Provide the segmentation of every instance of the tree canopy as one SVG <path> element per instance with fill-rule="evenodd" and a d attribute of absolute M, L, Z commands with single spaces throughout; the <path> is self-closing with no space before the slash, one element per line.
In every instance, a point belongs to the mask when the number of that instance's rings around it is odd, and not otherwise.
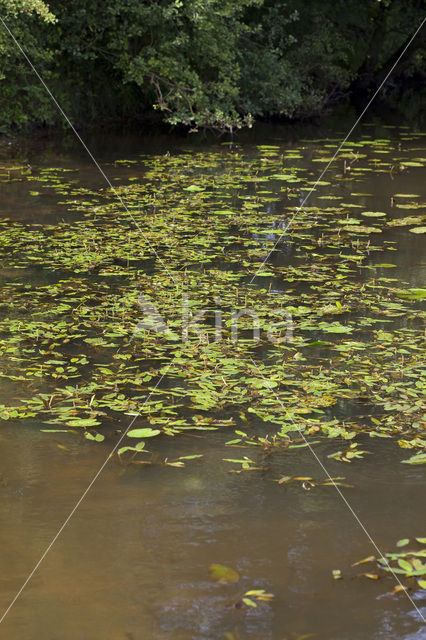
<path fill-rule="evenodd" d="M 66 3 L 54 0 L 47 4 L 41 0 L 0 0 L 0 14 L 25 50 L 64 108 L 75 121 L 88 123 L 111 119 L 138 118 L 157 112 L 164 121 L 193 128 L 211 127 L 223 130 L 243 126 L 256 117 L 273 116 L 291 118 L 320 114 L 331 105 L 351 95 L 365 97 L 379 84 L 423 18 L 422 3 L 416 0 L 190 0 L 71 0 Z M 4 27 L 0 24 L 0 127 L 4 131 L 34 123 L 55 124 L 59 119 L 55 107 Z M 412 44 L 387 85 L 387 95 L 424 81 L 424 52 L 421 34 Z"/>

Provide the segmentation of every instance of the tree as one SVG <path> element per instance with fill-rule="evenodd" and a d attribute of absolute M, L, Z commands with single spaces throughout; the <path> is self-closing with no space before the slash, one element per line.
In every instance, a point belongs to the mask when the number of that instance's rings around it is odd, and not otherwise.
<path fill-rule="evenodd" d="M 53 123 L 55 117 L 50 100 L 3 24 L 0 24 L 0 55 L 1 59 L 0 78 L 0 103 L 1 129 L 8 130 L 15 126 L 21 127 L 33 121 L 42 121 L 46 119 L 46 114 L 50 114 L 50 119 Z M 26 49 L 37 66 L 47 73 L 48 66 L 52 63 L 53 52 L 43 46 L 40 29 L 40 25 L 54 25 L 55 17 L 50 11 L 48 5 L 41 0 L 0 0 L 0 15 L 18 41 L 24 43 Z"/>
<path fill-rule="evenodd" d="M 298 118 L 321 114 L 339 100 L 354 96 L 365 102 L 395 61 L 423 16 L 420 0 L 238 0 L 72 0 L 51 0 L 50 9 L 40 0 L 0 0 L 8 22 L 65 109 L 77 123 L 103 122 L 113 119 L 135 118 L 155 113 L 167 122 L 193 128 L 205 127 L 227 130 L 249 124 L 253 117 L 277 117 Z M 0 85 L 0 113 L 3 129 L 32 122 L 59 122 L 54 106 L 8 36 L 3 31 L 0 41 L 3 63 Z M 424 81 L 422 40 L 420 36 L 410 47 L 386 88 L 385 95 L 404 87 L 414 78 L 419 83 Z"/>

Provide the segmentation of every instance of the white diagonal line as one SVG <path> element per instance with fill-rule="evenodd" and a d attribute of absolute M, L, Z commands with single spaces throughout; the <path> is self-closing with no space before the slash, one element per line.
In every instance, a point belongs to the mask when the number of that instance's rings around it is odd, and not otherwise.
<path fill-rule="evenodd" d="M 30 581 L 53 546 L 81 504 L 115 452 L 140 414 L 141 408 L 139 412 L 135 415 L 105 460 L 92 479 L 87 487 L 81 495 L 55 535 L 50 542 L 16 594 L 0 618 L 0 624 L 1 624 Z M 173 362 L 173 359 L 167 366 L 155 385 L 146 398 L 142 406 L 142 408 L 151 397 L 153 393 L 163 379 Z"/>
<path fill-rule="evenodd" d="M 131 213 L 105 173 L 58 102 L 24 50 L 15 37 L 1 16 L 0 21 L 32 69 L 68 124 L 119 201 L 158 259 L 163 265 L 174 282 L 175 279 L 156 251 L 151 245 L 140 226 Z M 49 544 L 0 619 L 1 624 L 63 531 L 87 495 L 107 464 L 110 458 L 115 452 L 140 413 L 139 411 L 131 421 L 83 493 L 78 500 L 54 537 Z M 424 24 L 426 17 L 416 31 L 355 123 L 352 127 L 304 200 L 298 208 L 287 226 L 249 283 L 252 282 L 295 218 L 333 161 L 340 151 L 342 147 L 362 118 L 413 40 Z M 301 431 L 298 429 L 310 450 L 353 515 L 381 557 L 385 557 L 380 550 L 339 488 L 334 482 L 327 470 Z M 142 405 L 144 406 L 163 379 L 175 359 L 173 358 Z M 409 594 L 404 590 L 410 601 L 425 623 L 426 621 Z M 252 360 L 253 364 L 260 375 L 267 383 L 269 388 L 276 395 L 268 382 Z M 287 411 L 277 395 L 276 398 L 288 416 Z M 389 567 L 396 580 L 403 586 L 396 574 Z M 290 415 L 291 420 L 295 424 Z"/>
<path fill-rule="evenodd" d="M 371 105 L 416 36 L 424 25 L 426 18 L 424 18 L 395 62 L 363 110 L 342 141 L 331 159 L 327 164 L 289 221 L 285 228 L 272 248 L 262 262 L 249 282 L 251 284 L 280 241 L 291 225 L 297 215 L 303 207 L 341 150 L 343 146 L 359 123 Z M 383 553 L 380 549 L 339 487 L 334 481 L 327 469 L 303 433 L 298 427 L 274 390 L 257 366 L 253 359 L 251 359 L 254 366 L 258 373 L 262 377 L 284 411 L 290 420 L 296 427 L 312 454 L 336 490 L 342 500 L 356 521 L 378 553 L 380 557 L 385 557 Z M 426 624 L 425 618 L 406 589 L 404 588 L 404 592 L 423 622 Z M 398 582 L 400 586 L 404 587 L 398 576 L 387 563 L 388 567 L 397 583 Z"/>
<path fill-rule="evenodd" d="M 128 208 L 118 192 L 113 185 L 111 181 L 94 156 L 57 100 L 23 48 L 17 40 L 12 32 L 0 15 L 0 21 L 21 53 L 60 112 L 99 171 L 120 203 L 127 213 L 155 256 L 164 267 L 168 274 L 175 283 L 176 281 L 174 277 L 167 267 L 167 266 L 149 241 L 142 229 Z"/>
<path fill-rule="evenodd" d="M 363 110 L 342 141 L 332 157 L 326 165 L 314 184 L 308 192 L 301 203 L 297 208 L 272 248 L 262 262 L 249 282 L 251 284 L 268 259 L 292 224 L 299 213 L 331 165 L 340 152 L 342 148 L 369 108 L 400 61 L 416 36 L 424 25 L 426 18 L 424 18 L 389 71 Z"/>
<path fill-rule="evenodd" d="M 252 357 L 250 359 L 255 369 L 264 381 L 289 419 L 296 428 L 312 454 L 336 490 L 350 512 L 373 546 L 378 553 L 380 557 L 385 559 L 385 556 L 378 546 L 353 508 L 339 487 L 334 481 L 327 469 L 306 437 L 301 429 L 299 428 L 273 388 L 257 366 Z M 415 603 L 397 575 L 393 570 L 388 561 L 386 561 L 387 566 L 395 579 L 403 589 L 404 592 L 424 623 L 426 624 L 426 620 L 422 613 Z"/>
<path fill-rule="evenodd" d="M 162 264 L 173 281 L 177 282 L 149 241 L 138 223 L 102 168 L 66 114 L 24 50 L 0 15 L 0 21 L 28 63 L 66 121 L 119 201 L 155 255 Z M 0 624 L 1 624 L 30 581 L 53 546 L 79 507 L 102 472 L 111 457 L 115 452 L 140 414 L 141 409 L 133 418 L 117 442 L 80 497 L 77 501 L 57 532 L 48 545 L 5 611 L 0 618 Z M 163 379 L 172 364 L 174 359 L 172 359 L 159 379 L 154 387 L 146 398 L 142 406 L 144 406 Z"/>

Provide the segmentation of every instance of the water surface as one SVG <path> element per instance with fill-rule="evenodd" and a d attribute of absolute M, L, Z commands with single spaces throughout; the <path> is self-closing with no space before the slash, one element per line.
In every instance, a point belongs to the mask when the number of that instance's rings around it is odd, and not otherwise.
<path fill-rule="evenodd" d="M 320 481 L 324 473 L 308 450 L 277 452 L 267 460 L 267 471 L 233 474 L 223 458 L 240 457 L 241 452 L 224 446 L 233 435 L 233 428 L 212 432 L 188 434 L 172 439 L 159 439 L 155 449 L 160 457 L 204 453 L 204 457 L 183 469 L 160 467 L 123 467 L 112 459 L 1 626 L 1 637 L 10 639 L 89 640 L 293 640 L 310 637 L 329 640 L 394 639 L 419 640 L 426 637 L 426 630 L 405 594 L 390 594 L 395 585 L 391 576 L 375 580 L 357 577 L 351 564 L 375 552 L 366 535 L 333 487 L 316 487 L 308 492 L 299 485 L 284 486 L 272 481 L 281 475 L 309 476 Z M 2 524 L 0 603 L 5 609 L 110 451 L 112 440 L 96 445 L 71 435 L 41 433 L 42 423 L 36 420 L 1 424 L 0 504 Z M 425 536 L 424 467 L 399 464 L 406 455 L 391 440 L 365 437 L 365 448 L 375 454 L 348 465 L 326 457 L 340 447 L 342 442 L 324 441 L 316 449 L 332 477 L 344 475 L 351 488 L 343 489 L 346 498 L 382 551 L 389 551 L 401 537 Z M 113 161 L 123 157 L 139 161 L 140 153 L 162 154 L 190 148 L 188 140 L 156 137 L 103 136 L 89 140 L 89 145 L 114 182 L 120 185 L 136 172 L 134 167 L 114 165 Z M 424 169 L 414 167 L 403 172 L 363 175 L 361 183 L 343 182 L 337 189 L 348 203 L 354 190 L 371 194 L 361 204 L 395 217 L 401 214 L 390 201 L 394 193 L 411 193 L 425 199 Z M 75 170 L 78 184 L 95 190 L 103 186 L 102 178 L 73 141 L 48 140 L 14 151 L 20 163 L 25 159 L 35 170 L 53 165 Z M 1 216 L 16 220 L 51 224 L 63 219 L 67 211 L 54 191 L 31 197 L 32 185 L 14 181 L 2 184 Z M 421 287 L 424 282 L 423 237 L 410 233 L 406 227 L 387 230 L 387 240 L 397 242 L 397 251 L 371 253 L 370 264 L 393 262 L 392 277 L 402 278 L 407 287 Z M 258 144 L 278 144 L 284 152 L 301 144 L 284 128 L 275 127 L 236 141 L 249 156 Z M 399 141 L 407 158 L 425 155 L 421 136 L 404 141 L 405 130 L 364 127 L 358 135 L 386 135 Z M 4 269 L 0 276 L 3 282 L 49 283 L 62 274 L 37 267 L 28 270 Z M 275 600 L 252 609 L 236 609 L 229 606 L 246 591 L 258 588 L 273 593 Z M 214 562 L 237 569 L 241 577 L 239 584 L 217 584 L 210 579 L 208 568 Z M 346 402 L 333 410 L 344 419 L 367 412 L 368 408 Z M 26 385 L 5 380 L 1 403 L 19 395 Z M 338 132 L 325 129 L 309 135 L 321 140 L 307 144 L 308 149 L 338 138 Z M 220 141 L 194 140 L 193 150 L 227 151 Z M 298 256 L 284 249 L 270 259 L 276 264 L 297 265 Z M 417 589 L 409 593 L 426 616 L 426 591 Z M 310 199 L 310 205 L 323 205 L 329 189 L 326 185 Z M 270 209 L 279 219 L 281 202 L 271 202 Z M 332 569 L 342 569 L 344 580 L 332 580 Z M 276 280 L 271 283 L 278 291 L 287 284 Z M 372 274 L 359 273 L 360 284 Z M 309 163 L 309 154 L 297 162 Z M 318 173 L 323 165 L 311 165 Z M 386 269 L 376 268 L 377 277 Z M 3 156 L 10 161 L 10 149 Z"/>

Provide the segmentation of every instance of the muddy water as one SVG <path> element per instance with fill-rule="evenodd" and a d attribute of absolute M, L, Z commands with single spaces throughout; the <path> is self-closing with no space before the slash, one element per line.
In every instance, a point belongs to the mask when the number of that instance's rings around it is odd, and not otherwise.
<path fill-rule="evenodd" d="M 349 566 L 374 552 L 368 538 L 333 487 L 318 487 L 308 492 L 298 486 L 280 486 L 271 480 L 281 474 L 323 478 L 323 472 L 308 450 L 295 456 L 282 451 L 268 461 L 270 471 L 233 475 L 223 463 L 224 444 L 234 433 L 225 431 L 194 437 L 190 435 L 157 443 L 159 456 L 204 452 L 204 458 L 183 469 L 163 468 L 123 468 L 111 461 L 1 625 L 0 637 L 12 640 L 292 640 L 310 637 L 327 640 L 418 640 L 426 638 L 426 629 L 405 594 L 392 595 L 394 580 L 359 578 Z M 79 441 L 72 434 L 46 435 L 36 423 L 7 424 L 0 431 L 0 485 L 1 541 L 0 605 L 5 609 L 108 454 L 108 447 Z M 332 476 L 344 475 L 351 487 L 342 491 L 382 551 L 393 549 L 397 538 L 426 535 L 424 468 L 400 464 L 401 452 L 391 441 L 369 438 L 365 448 L 376 454 L 348 465 L 325 457 L 337 449 L 336 442 L 323 442 L 317 449 Z M 102 186 L 101 178 L 71 141 L 64 145 L 49 140 L 25 151 L 31 163 L 79 168 L 82 185 Z M 391 232 L 398 241 L 398 252 L 392 252 L 393 277 L 401 277 L 412 287 L 424 285 L 423 239 L 401 228 Z M 388 212 L 390 196 L 394 192 L 425 194 L 423 177 L 417 169 L 393 176 L 372 174 L 370 182 L 364 177 L 363 188 L 370 193 L 369 208 Z M 64 215 L 53 195 L 31 200 L 17 182 L 3 188 L 2 215 L 42 221 Z M 88 141 L 98 158 L 106 161 L 123 156 L 130 158 L 149 148 L 155 153 L 183 143 L 164 138 L 103 137 Z M 275 600 L 253 609 L 236 609 L 229 606 L 245 591 L 258 588 L 275 594 Z M 208 567 L 215 562 L 237 569 L 242 579 L 236 584 L 216 584 L 209 578 Z M 288 130 L 277 128 L 264 134 L 257 144 L 285 140 Z M 426 591 L 417 590 L 410 595 L 426 617 Z M 47 276 L 36 270 L 17 276 L 28 281 Z M 109 173 L 121 180 L 124 169 L 109 167 Z M 342 569 L 344 580 L 332 580 L 331 570 Z M 1 401 L 13 393 L 9 383 L 4 386 Z M 370 261 L 388 262 L 388 255 L 373 256 Z M 3 272 L 2 279 L 10 282 L 17 275 Z M 316 132 L 316 137 L 336 136 L 327 131 Z M 350 406 L 341 409 L 350 416 Z M 195 146 L 208 144 L 197 139 Z M 413 148 L 413 158 L 421 152 Z"/>

